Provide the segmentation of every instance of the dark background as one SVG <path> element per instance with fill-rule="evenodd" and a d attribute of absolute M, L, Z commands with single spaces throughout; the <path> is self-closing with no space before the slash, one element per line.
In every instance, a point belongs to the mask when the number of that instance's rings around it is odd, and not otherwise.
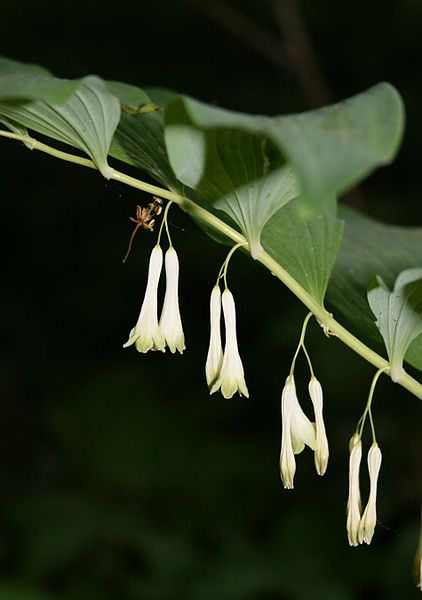
<path fill-rule="evenodd" d="M 330 600 L 418 598 L 410 574 L 419 529 L 420 475 L 420 421 L 418 400 L 386 380 L 379 381 L 374 408 L 379 443 L 383 451 L 378 507 L 379 524 L 371 547 L 348 548 L 345 527 L 348 467 L 348 441 L 365 404 L 373 369 L 334 339 L 328 340 L 314 323 L 310 326 L 308 344 L 317 374 L 325 389 L 325 411 L 331 450 L 330 466 L 324 479 L 316 476 L 310 451 L 299 456 L 295 491 L 284 491 L 279 480 L 280 395 L 306 310 L 273 277 L 241 254 L 234 257 L 228 277 L 237 302 L 239 340 L 251 399 L 209 396 L 203 377 L 207 349 L 209 294 L 226 250 L 206 237 L 191 221 L 174 209 L 171 214 L 172 232 L 181 263 L 181 307 L 188 344 L 184 356 L 141 354 L 121 348 L 140 308 L 153 237 L 142 231 L 127 264 L 121 264 L 131 230 L 128 219 L 138 203 L 150 201 L 147 196 L 102 179 L 98 174 L 33 152 L 16 143 L 0 139 L 2 251 L 0 394 L 0 600 L 304 600 L 317 597 Z M 420 176 L 422 5 L 419 0 L 298 1 L 296 6 L 313 42 L 314 53 L 309 54 L 291 19 L 292 2 L 257 0 L 230 3 L 250 20 L 245 21 L 221 4 L 157 0 L 150 2 L 23 2 L 2 0 L 0 53 L 19 60 L 43 64 L 60 76 L 74 78 L 90 73 L 139 85 L 162 85 L 231 109 L 272 114 L 304 110 L 321 102 L 340 100 L 384 79 L 396 85 L 405 99 L 408 129 L 396 164 L 373 175 L 348 201 L 385 222 L 421 225 Z M 299 392 L 306 398 L 307 370 L 301 361 L 297 373 Z M 284 35 L 280 35 L 277 17 L 281 17 Z"/>

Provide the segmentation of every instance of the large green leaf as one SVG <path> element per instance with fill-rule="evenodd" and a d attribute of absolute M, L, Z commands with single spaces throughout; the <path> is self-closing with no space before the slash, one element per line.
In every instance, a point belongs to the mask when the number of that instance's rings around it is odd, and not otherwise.
<path fill-rule="evenodd" d="M 143 113 L 135 109 L 150 105 L 151 100 L 148 94 L 140 88 L 117 82 L 106 82 L 111 92 L 119 98 L 122 108 L 121 118 L 113 138 L 109 153 L 113 157 L 145 171 L 158 182 L 173 190 L 180 191 L 181 187 L 176 178 L 170 166 L 164 141 L 164 124 L 161 110 L 151 110 Z"/>
<path fill-rule="evenodd" d="M 381 277 L 377 276 L 371 281 L 368 291 L 368 301 L 372 311 L 376 317 L 376 324 L 384 340 L 388 355 L 391 369 L 391 377 L 393 381 L 398 381 L 403 373 L 403 360 L 406 352 L 412 341 L 422 333 L 422 268 L 415 268 L 402 271 L 398 277 L 391 292 Z"/>
<path fill-rule="evenodd" d="M 301 183 L 304 196 L 310 203 L 342 193 L 364 178 L 379 166 L 390 163 L 394 158 L 402 137 L 404 125 L 404 112 L 402 100 L 396 89 L 388 83 L 380 83 L 357 95 L 333 105 L 300 114 L 277 117 L 272 128 L 272 136 L 292 164 Z"/>
<path fill-rule="evenodd" d="M 253 254 L 258 254 L 260 237 L 265 224 L 285 203 L 297 196 L 301 189 L 302 203 L 318 213 L 326 208 L 325 201 L 350 187 L 380 165 L 387 163 L 393 159 L 401 137 L 403 125 L 403 107 L 398 93 L 389 84 L 379 84 L 366 92 L 333 106 L 301 114 L 276 117 L 255 116 L 219 109 L 186 97 L 179 97 L 168 103 L 165 114 L 165 138 L 171 165 L 178 179 L 193 189 L 211 205 L 230 216 L 249 240 Z"/>
<path fill-rule="evenodd" d="M 76 91 L 64 102 L 30 101 L 0 101 L 0 114 L 23 126 L 80 149 L 88 155 L 95 163 L 103 175 L 107 178 L 111 177 L 112 171 L 107 162 L 107 156 L 113 135 L 120 118 L 120 107 L 119 100 L 108 91 L 103 81 L 96 76 L 89 76 L 80 80 Z"/>
<path fill-rule="evenodd" d="M 291 168 L 287 166 L 280 152 L 267 136 L 257 130 L 253 131 L 254 117 L 216 109 L 187 98 L 179 98 L 170 103 L 166 111 L 165 138 L 171 165 L 179 180 L 194 190 L 213 208 L 224 212 L 234 221 L 248 240 L 253 256 L 258 256 L 260 249 L 260 238 L 263 227 L 278 209 L 298 194 L 295 176 Z M 256 117 L 260 121 L 265 122 L 266 118 Z"/>
<path fill-rule="evenodd" d="M 367 288 L 372 278 L 377 274 L 384 280 L 387 286 L 391 288 L 401 271 L 414 267 L 422 267 L 422 228 L 413 228 L 382 224 L 349 209 L 341 208 L 338 214 L 346 221 L 342 245 L 330 281 L 327 292 L 327 300 L 339 309 L 358 333 L 374 340 L 380 339 L 367 299 Z M 411 343 L 404 360 L 422 371 L 422 334 Z"/>
<path fill-rule="evenodd" d="M 316 300 L 322 305 L 329 278 L 340 246 L 343 227 L 343 222 L 328 210 L 318 214 L 309 211 L 300 198 L 296 198 L 280 209 L 270 220 L 263 231 L 262 242 L 264 249 L 297 280 L 303 288 Z"/>
<path fill-rule="evenodd" d="M 80 80 L 68 80 L 55 78 L 45 69 L 37 65 L 21 63 L 4 57 L 0 57 L 0 100 L 43 100 L 51 102 L 62 102 L 75 92 L 80 84 Z"/>

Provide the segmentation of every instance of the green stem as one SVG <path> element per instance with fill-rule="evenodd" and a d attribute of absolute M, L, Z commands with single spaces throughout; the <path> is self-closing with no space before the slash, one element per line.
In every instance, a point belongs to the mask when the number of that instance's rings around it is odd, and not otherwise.
<path fill-rule="evenodd" d="M 262 251 L 256 259 L 288 287 L 296 296 L 315 316 L 327 334 L 337 337 L 359 355 L 378 369 L 384 369 L 386 374 L 390 375 L 390 367 L 388 361 L 383 358 L 367 346 L 335 320 L 333 316 L 321 305 L 276 261 L 267 252 Z M 233 241 L 249 249 L 249 244 L 244 236 L 217 217 L 188 199 L 176 193 L 142 181 L 118 171 L 114 170 L 110 178 L 153 195 L 170 200 L 179 205 L 184 211 L 208 224 Z M 30 144 L 31 148 L 72 163 L 94 169 L 98 168 L 91 160 L 60 151 L 34 139 L 27 135 L 21 135 L 5 131 L 0 131 L 0 136 L 21 141 Z M 404 372 L 398 383 L 417 397 L 422 399 L 422 385 L 408 374 Z"/>
<path fill-rule="evenodd" d="M 308 323 L 310 319 L 313 315 L 312 311 L 306 317 L 303 323 L 300 338 L 291 364 L 290 375 L 291 376 L 293 376 L 297 357 L 301 348 L 303 348 L 304 340 Z"/>
<path fill-rule="evenodd" d="M 244 243 L 238 243 L 232 247 L 227 256 L 219 272 L 217 283 L 218 285 L 218 281 L 223 277 L 224 281 L 225 289 L 228 289 L 227 280 L 227 272 L 229 263 L 232 256 L 237 249 L 244 245 Z"/>
<path fill-rule="evenodd" d="M 375 374 L 371 383 L 366 406 L 363 414 L 358 423 L 357 432 L 359 438 L 361 438 L 367 415 L 369 414 L 370 421 L 373 439 L 373 442 L 376 443 L 376 438 L 374 425 L 372 417 L 371 408 L 372 401 L 376 385 L 381 374 L 385 372 L 385 369 L 381 368 Z"/>
<path fill-rule="evenodd" d="M 302 346 L 302 348 L 307 360 L 311 375 L 311 378 L 315 378 L 315 377 L 311 360 L 308 352 L 304 343 L 303 341 Z"/>
<path fill-rule="evenodd" d="M 170 200 L 165 208 L 162 220 L 160 227 L 158 236 L 157 241 L 157 245 L 160 245 L 161 238 L 163 227 L 167 228 L 166 229 L 167 237 L 168 237 L 169 247 L 172 248 L 172 243 L 169 228 L 167 218 L 168 220 L 168 213 L 169 209 L 173 202 L 173 201 Z"/>

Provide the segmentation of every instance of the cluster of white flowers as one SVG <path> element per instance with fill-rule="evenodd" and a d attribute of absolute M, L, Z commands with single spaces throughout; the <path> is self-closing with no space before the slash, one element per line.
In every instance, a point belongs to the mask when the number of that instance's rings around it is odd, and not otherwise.
<path fill-rule="evenodd" d="M 225 398 L 230 398 L 237 392 L 241 395 L 249 397 L 244 375 L 244 370 L 238 349 L 236 329 L 236 316 L 234 299 L 230 290 L 226 288 L 222 295 L 218 283 L 212 289 L 210 304 L 210 341 L 206 364 L 206 379 L 211 394 L 219 390 Z M 223 354 L 221 338 L 221 305 L 223 309 L 225 328 L 225 345 Z"/>
<path fill-rule="evenodd" d="M 166 345 L 173 354 L 178 350 L 181 354 L 185 349 L 185 341 L 179 307 L 178 294 L 179 266 L 177 254 L 174 248 L 170 246 L 165 256 L 166 291 L 160 319 L 158 319 L 158 286 L 163 264 L 163 251 L 158 243 L 153 249 L 150 258 L 147 284 L 144 298 L 137 323 L 130 333 L 128 341 L 124 344 L 124 348 L 135 344 L 136 349 L 140 352 L 145 353 L 151 350 L 165 351 Z"/>
<path fill-rule="evenodd" d="M 350 546 L 356 546 L 363 543 L 370 544 L 373 538 L 377 517 L 376 510 L 377 488 L 378 479 L 382 458 L 381 451 L 376 442 L 373 442 L 369 450 L 367 459 L 370 484 L 370 488 L 368 502 L 362 514 L 361 509 L 361 499 L 359 479 L 360 466 L 362 455 L 362 444 L 359 434 L 354 434 L 350 441 L 349 476 L 349 494 L 347 506 L 347 533 Z"/>
<path fill-rule="evenodd" d="M 281 407 L 282 427 L 280 461 L 280 474 L 284 488 L 293 489 L 296 469 L 295 455 L 302 453 L 306 445 L 313 451 L 316 470 L 320 476 L 326 472 L 329 456 L 329 449 L 323 415 L 323 394 L 321 386 L 314 374 L 311 362 L 303 341 L 310 315 L 305 319 L 300 340 L 282 392 Z M 168 232 L 170 246 L 165 255 L 166 290 L 160 318 L 158 318 L 158 289 L 163 263 L 163 254 L 159 241 L 153 249 L 150 258 L 146 291 L 137 323 L 130 333 L 129 338 L 124 347 L 134 345 L 138 351 L 143 353 L 153 350 L 165 351 L 167 346 L 172 353 L 185 351 L 185 341 L 179 307 L 178 291 L 179 277 L 179 261 Z M 349 492 L 347 507 L 347 533 L 350 546 L 371 542 L 376 524 L 376 507 L 377 485 L 381 462 L 381 452 L 376 442 L 370 407 L 375 384 L 383 369 L 380 369 L 374 378 L 366 408 L 357 431 L 350 441 Z M 210 298 L 210 340 L 205 370 L 207 383 L 211 394 L 220 391 L 225 398 L 231 398 L 236 392 L 244 396 L 249 396 L 237 342 L 235 301 L 227 285 L 227 268 L 231 256 L 240 243 L 230 251 L 221 269 Z M 302 409 L 297 396 L 294 375 L 295 361 L 301 348 L 306 355 L 311 373 L 308 389 L 314 412 L 314 423 L 309 419 Z M 359 474 L 362 455 L 361 435 L 368 411 L 371 421 L 374 441 L 368 453 L 368 465 L 370 488 L 367 505 L 362 513 L 359 480 Z M 223 351 L 221 328 L 221 311 L 224 317 L 225 342 Z M 221 294 L 219 281 L 224 278 L 225 287 Z"/>
<path fill-rule="evenodd" d="M 162 269 L 163 257 L 162 247 L 158 243 L 153 249 L 150 257 L 147 284 L 144 298 L 137 323 L 130 333 L 129 338 L 124 347 L 134 345 L 139 352 L 145 353 L 151 350 L 165 351 L 167 346 L 173 354 L 178 350 L 181 354 L 185 349 L 185 341 L 179 307 L 178 291 L 179 273 L 179 264 L 176 251 L 171 244 L 165 256 L 166 291 L 160 319 L 158 317 L 158 287 Z M 222 395 L 226 398 L 231 398 L 237 391 L 240 395 L 249 396 L 244 376 L 244 370 L 238 349 L 236 329 L 236 315 L 234 299 L 227 285 L 222 295 L 218 282 L 212 290 L 210 304 L 210 313 L 211 329 L 209 350 L 206 362 L 206 378 L 211 393 L 221 390 Z M 221 336 L 221 307 L 223 311 L 225 328 L 225 346 L 223 351 Z M 223 266 L 227 270 L 228 259 Z"/>
<path fill-rule="evenodd" d="M 329 455 L 329 449 L 323 415 L 323 392 L 320 384 L 314 375 L 310 358 L 304 344 L 304 338 L 310 315 L 304 321 L 299 343 L 293 359 L 290 373 L 286 380 L 281 399 L 282 432 L 280 458 L 280 475 L 285 489 L 293 489 L 296 466 L 295 455 L 301 453 L 306 445 L 314 451 L 315 466 L 318 474 L 323 476 L 326 471 Z M 375 438 L 375 430 L 371 410 L 372 398 L 377 380 L 385 369 L 379 369 L 372 382 L 366 407 L 358 425 L 357 431 L 350 441 L 349 492 L 347 507 L 347 520 L 346 525 L 349 544 L 353 547 L 363 543 L 370 544 L 373 537 L 377 519 L 376 507 L 378 479 L 382 460 L 382 455 Z M 294 377 L 296 359 L 300 350 L 305 353 L 311 373 L 311 377 L 308 388 L 314 411 L 315 422 L 311 422 L 302 409 L 297 396 Z M 360 465 L 362 456 L 361 436 L 368 414 L 371 422 L 373 442 L 368 454 L 368 467 L 370 486 L 368 500 L 365 508 L 362 512 L 359 478 Z"/>
<path fill-rule="evenodd" d="M 321 386 L 318 380 L 312 375 L 308 388 L 314 409 L 315 422 L 311 422 L 302 409 L 297 397 L 294 377 L 291 373 L 287 378 L 282 394 L 281 406 L 282 424 L 282 434 L 280 458 L 280 473 L 283 484 L 286 489 L 293 489 L 293 483 L 296 467 L 295 454 L 301 453 L 307 444 L 314 452 L 316 470 L 319 475 L 323 475 L 326 471 L 329 455 L 328 443 L 323 418 L 323 395 Z"/>

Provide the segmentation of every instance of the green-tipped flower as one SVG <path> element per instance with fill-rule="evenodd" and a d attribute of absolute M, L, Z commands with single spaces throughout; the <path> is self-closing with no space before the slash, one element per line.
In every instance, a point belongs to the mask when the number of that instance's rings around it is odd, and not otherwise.
<path fill-rule="evenodd" d="M 138 320 L 135 326 L 131 331 L 128 340 L 123 347 L 127 347 L 134 344 L 138 351 L 144 353 L 150 350 L 158 350 L 165 351 L 165 340 L 162 334 L 158 323 L 157 308 L 157 299 L 158 285 L 162 267 L 163 257 L 161 247 L 157 245 L 153 248 L 150 259 L 147 285 L 143 303 L 141 309 Z"/>
<path fill-rule="evenodd" d="M 221 293 L 220 288 L 217 283 L 214 287 L 211 294 L 210 303 L 210 341 L 205 370 L 206 372 L 207 385 L 211 388 L 219 376 L 223 360 L 223 352 L 221 340 L 220 322 L 221 320 Z"/>
<path fill-rule="evenodd" d="M 349 447 L 350 451 L 349 466 L 349 493 L 347 507 L 347 524 L 346 524 L 349 543 L 352 546 L 357 546 L 359 543 L 358 535 L 361 518 L 361 502 L 359 478 L 360 465 L 362 456 L 362 446 L 359 436 L 355 434 L 350 441 Z"/>
<path fill-rule="evenodd" d="M 247 397 L 249 396 L 244 377 L 244 370 L 238 349 L 236 331 L 236 317 L 234 300 L 231 292 L 226 288 L 222 295 L 222 302 L 225 325 L 225 347 L 221 369 L 218 377 L 211 389 L 211 394 L 220 389 L 225 398 L 231 398 L 236 392 Z"/>
<path fill-rule="evenodd" d="M 377 517 L 376 510 L 377 488 L 378 479 L 382 458 L 381 452 L 377 444 L 374 442 L 368 452 L 368 468 L 370 480 L 370 489 L 368 501 L 360 522 L 358 534 L 358 540 L 361 545 L 364 541 L 367 545 L 371 543 L 376 524 Z"/>
<path fill-rule="evenodd" d="M 328 441 L 327 439 L 323 417 L 323 394 L 321 386 L 318 380 L 313 375 L 308 387 L 310 396 L 313 404 L 315 416 L 316 436 L 315 464 L 318 475 L 323 475 L 326 471 L 329 455 Z"/>
<path fill-rule="evenodd" d="M 163 337 L 171 352 L 175 353 L 177 349 L 181 354 L 185 349 L 185 342 L 179 307 L 178 294 L 179 266 L 178 257 L 174 248 L 170 247 L 167 251 L 165 257 L 166 289 L 163 307 L 159 324 L 159 328 Z"/>
<path fill-rule="evenodd" d="M 282 433 L 280 459 L 280 474 L 283 484 L 286 489 L 293 489 L 293 483 L 296 466 L 294 454 L 298 454 L 303 451 L 305 444 L 315 451 L 316 444 L 315 425 L 310 421 L 301 408 L 297 398 L 295 384 L 293 375 L 289 375 L 283 388 L 281 405 L 282 425 Z"/>

